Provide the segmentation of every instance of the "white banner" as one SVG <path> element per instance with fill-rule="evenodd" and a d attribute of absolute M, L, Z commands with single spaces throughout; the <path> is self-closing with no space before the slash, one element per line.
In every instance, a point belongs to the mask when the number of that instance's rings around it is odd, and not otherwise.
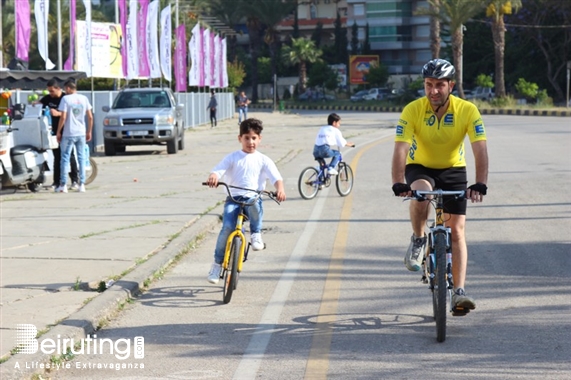
<path fill-rule="evenodd" d="M 91 12 L 91 0 L 82 0 L 86 10 L 86 20 L 85 18 L 86 26 L 86 32 L 85 39 L 78 41 L 83 41 L 83 46 L 81 47 L 78 46 L 78 55 L 83 53 L 80 50 L 82 49 L 85 53 L 87 64 L 85 72 L 88 77 L 92 77 L 93 65 L 92 41 L 91 36 L 91 19 L 92 21 Z"/>
<path fill-rule="evenodd" d="M 221 87 L 221 69 L 220 64 L 221 50 L 221 40 L 218 34 L 214 38 L 214 76 L 212 86 L 213 88 L 217 88 Z"/>
<path fill-rule="evenodd" d="M 228 85 L 227 62 L 227 41 L 226 36 L 222 41 L 222 76 L 223 82 L 222 87 L 227 89 Z"/>
<path fill-rule="evenodd" d="M 138 78 L 139 74 L 139 59 L 138 55 L 137 32 L 137 13 L 138 0 L 129 0 L 129 15 L 126 29 L 126 43 L 128 70 L 126 77 L 128 79 Z"/>
<path fill-rule="evenodd" d="M 124 78 L 122 71 L 122 63 L 119 49 L 120 31 L 120 25 L 116 24 L 91 22 L 91 33 L 92 69 L 92 77 L 97 78 Z M 82 46 L 86 40 L 87 30 L 86 21 L 76 21 L 76 49 L 80 54 L 77 55 L 77 70 L 86 72 L 89 68 L 88 56 Z"/>
<path fill-rule="evenodd" d="M 198 50 L 200 45 L 199 42 L 200 30 L 200 26 L 198 22 L 192 30 L 192 35 L 188 46 L 189 50 L 188 53 L 191 60 L 191 67 L 189 71 L 189 80 L 188 82 L 189 86 L 199 86 L 199 69 L 200 65 L 199 58 L 199 54 Z"/>
<path fill-rule="evenodd" d="M 204 86 L 209 87 L 211 84 L 211 61 L 210 57 L 211 47 L 210 40 L 211 42 L 210 34 L 210 30 L 206 28 L 203 32 L 203 44 L 204 48 L 203 52 L 204 62 L 203 69 L 204 67 Z"/>
<path fill-rule="evenodd" d="M 169 5 L 161 11 L 161 17 L 160 28 L 161 32 L 160 41 L 160 62 L 161 70 L 165 79 L 170 82 L 172 80 L 171 67 L 171 60 L 172 62 L 171 51 L 172 30 L 171 21 L 171 6 Z"/>
<path fill-rule="evenodd" d="M 38 38 L 38 48 L 40 55 L 44 60 L 46 65 L 46 70 L 50 70 L 54 68 L 55 64 L 49 59 L 48 50 L 48 24 L 49 4 L 49 0 L 36 0 L 34 5 L 34 9 L 37 28 Z"/>
<path fill-rule="evenodd" d="M 158 39 L 157 29 L 158 31 L 158 14 L 159 0 L 155 0 L 150 3 L 148 8 L 146 29 L 147 37 L 147 49 L 150 71 L 150 78 L 160 78 L 161 74 L 159 58 Z"/>

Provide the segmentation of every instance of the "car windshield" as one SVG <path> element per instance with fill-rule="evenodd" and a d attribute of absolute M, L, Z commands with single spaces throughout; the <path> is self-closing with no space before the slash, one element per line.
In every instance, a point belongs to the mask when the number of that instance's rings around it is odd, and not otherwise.
<path fill-rule="evenodd" d="M 367 90 L 363 90 L 358 92 L 354 95 L 357 96 L 362 96 L 368 93 L 368 91 Z"/>
<path fill-rule="evenodd" d="M 129 91 L 131 92 L 121 92 L 116 99 L 113 108 L 117 109 L 124 108 L 162 108 L 171 106 L 167 93 L 163 91 L 151 92 L 147 91 L 135 92 Z"/>

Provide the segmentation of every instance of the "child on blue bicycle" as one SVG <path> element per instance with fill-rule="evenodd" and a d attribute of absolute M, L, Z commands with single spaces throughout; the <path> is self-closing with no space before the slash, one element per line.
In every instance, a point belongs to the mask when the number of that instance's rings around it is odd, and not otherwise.
<path fill-rule="evenodd" d="M 220 179 L 224 176 L 224 182 L 230 185 L 249 189 L 264 190 L 268 178 L 276 190 L 276 199 L 281 202 L 286 199 L 282 177 L 275 164 L 269 157 L 256 150 L 262 138 L 261 134 L 263 129 L 261 120 L 250 118 L 243 121 L 240 125 L 240 133 L 238 138 L 243 148 L 229 154 L 218 164 L 214 168 L 206 181 L 210 187 L 216 187 Z M 224 208 L 222 227 L 215 248 L 214 261 L 208 276 L 208 281 L 214 284 L 218 283 L 226 246 L 227 238 L 235 228 L 240 207 L 227 198 Z M 244 209 L 250 223 L 251 245 L 254 251 L 263 250 L 264 246 L 261 235 L 263 213 L 262 200 L 260 197 L 256 203 Z M 236 200 L 246 200 L 253 195 L 246 190 L 230 188 L 232 195 Z"/>
<path fill-rule="evenodd" d="M 332 157 L 328 170 L 329 174 L 334 175 L 338 174 L 336 168 L 341 158 L 339 150 L 331 149 L 331 146 L 336 145 L 340 148 L 344 146 L 354 147 L 355 143 L 348 142 L 344 139 L 340 130 L 341 120 L 340 116 L 335 113 L 331 113 L 327 118 L 328 125 L 321 127 L 316 138 L 313 153 L 315 159 Z"/>

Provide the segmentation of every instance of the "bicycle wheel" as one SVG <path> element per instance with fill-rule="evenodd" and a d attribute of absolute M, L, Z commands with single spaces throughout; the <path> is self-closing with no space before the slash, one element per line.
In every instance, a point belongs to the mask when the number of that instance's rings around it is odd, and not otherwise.
<path fill-rule="evenodd" d="M 237 279 L 237 275 L 238 261 L 240 252 L 241 244 L 241 239 L 237 236 L 235 236 L 232 241 L 230 248 L 230 255 L 229 260 L 228 267 L 225 271 L 224 276 L 223 303 L 226 304 L 230 302 L 233 292 L 236 287 Z"/>
<path fill-rule="evenodd" d="M 447 287 L 446 250 L 446 235 L 442 233 L 438 233 L 434 235 L 435 245 L 435 258 L 436 262 L 435 275 L 435 286 L 433 292 L 433 297 L 434 315 L 436 323 L 437 335 L 437 342 L 443 342 L 446 338 L 446 325 L 447 303 L 447 297 L 448 291 Z"/>
<path fill-rule="evenodd" d="M 307 167 L 301 172 L 298 183 L 298 188 L 301 196 L 305 199 L 310 199 L 314 198 L 319 190 L 318 170 L 313 167 Z"/>
<path fill-rule="evenodd" d="M 89 157 L 89 161 L 90 163 L 89 167 L 86 167 L 85 175 L 86 179 L 85 184 L 87 185 L 91 183 L 96 177 L 98 173 L 98 169 L 97 165 L 95 161 L 92 157 Z"/>
<path fill-rule="evenodd" d="M 338 166 L 338 171 L 339 173 L 336 178 L 336 187 L 338 192 L 340 196 L 347 196 L 352 190 L 354 179 L 352 168 L 344 162 L 340 162 Z"/>

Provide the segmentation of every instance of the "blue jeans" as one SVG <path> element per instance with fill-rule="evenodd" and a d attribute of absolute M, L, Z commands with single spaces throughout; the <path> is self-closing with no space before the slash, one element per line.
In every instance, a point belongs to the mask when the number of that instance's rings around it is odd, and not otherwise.
<path fill-rule="evenodd" d="M 228 237 L 235 229 L 240 207 L 240 206 L 227 197 L 224 208 L 222 227 L 218 237 L 216 246 L 215 248 L 214 261 L 219 264 L 223 262 Z M 261 232 L 263 215 L 262 199 L 260 197 L 254 204 L 245 208 L 245 213 L 248 218 L 250 225 L 250 233 L 257 233 Z M 236 200 L 247 200 L 247 198 L 241 197 L 235 197 Z"/>
<path fill-rule="evenodd" d="M 239 123 L 241 123 L 243 119 L 244 120 L 247 119 L 247 107 L 239 107 L 238 112 L 239 110 Z"/>
<path fill-rule="evenodd" d="M 80 184 L 85 184 L 85 154 L 86 136 L 69 136 L 67 137 L 62 137 L 60 144 L 61 153 L 60 186 L 66 185 L 70 164 L 70 158 L 74 145 L 79 163 L 79 180 Z"/>
<path fill-rule="evenodd" d="M 313 154 L 315 159 L 320 158 L 324 158 L 333 157 L 330 164 L 330 168 L 335 168 L 341 159 L 341 155 L 339 151 L 331 149 L 329 145 L 321 145 L 320 146 L 316 145 L 314 147 Z"/>

